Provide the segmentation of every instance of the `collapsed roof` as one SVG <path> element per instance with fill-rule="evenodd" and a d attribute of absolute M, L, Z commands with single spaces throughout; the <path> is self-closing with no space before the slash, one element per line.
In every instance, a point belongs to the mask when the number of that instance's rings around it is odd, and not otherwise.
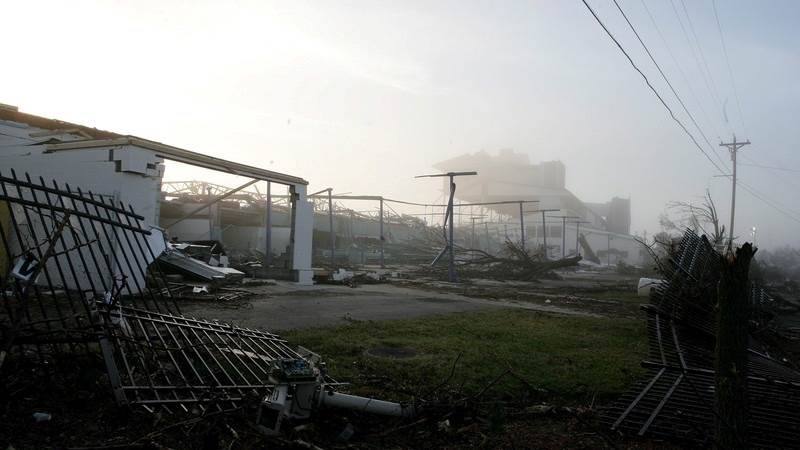
<path fill-rule="evenodd" d="M 4 105 L 0 107 L 0 120 L 28 125 L 45 131 L 34 132 L 31 137 L 37 138 L 35 143 L 44 144 L 49 152 L 112 146 L 133 146 L 153 151 L 158 157 L 244 177 L 290 185 L 308 185 L 307 181 L 301 178 L 248 165 L 222 159 L 135 136 L 121 134 L 54 119 L 46 118 L 30 114 L 19 112 L 17 108 Z M 70 139 L 62 140 L 58 139 L 58 135 L 69 135 Z"/>

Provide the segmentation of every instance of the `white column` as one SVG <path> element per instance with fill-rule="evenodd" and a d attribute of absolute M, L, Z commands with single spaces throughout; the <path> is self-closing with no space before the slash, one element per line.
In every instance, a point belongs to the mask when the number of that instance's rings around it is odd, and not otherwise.
<path fill-rule="evenodd" d="M 293 207 L 292 222 L 292 243 L 291 247 L 292 265 L 292 269 L 295 275 L 295 280 L 302 285 L 313 285 L 312 254 L 313 214 L 313 205 L 307 200 L 307 187 L 304 185 L 295 185 L 291 187 Z"/>

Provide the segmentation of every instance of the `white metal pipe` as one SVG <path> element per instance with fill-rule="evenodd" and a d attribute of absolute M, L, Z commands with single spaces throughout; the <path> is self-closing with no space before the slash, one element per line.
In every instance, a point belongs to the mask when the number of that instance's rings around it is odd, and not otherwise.
<path fill-rule="evenodd" d="M 412 417 L 415 413 L 413 406 L 404 406 L 398 403 L 357 396 L 331 391 L 323 391 L 320 395 L 319 403 L 324 406 L 340 408 L 360 411 L 373 414 L 385 415 L 399 417 Z"/>

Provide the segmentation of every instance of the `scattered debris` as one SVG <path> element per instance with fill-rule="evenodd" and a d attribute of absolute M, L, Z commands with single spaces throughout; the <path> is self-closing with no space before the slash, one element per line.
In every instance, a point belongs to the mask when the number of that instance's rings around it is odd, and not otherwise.
<path fill-rule="evenodd" d="M 658 286 L 663 283 L 663 280 L 650 278 L 640 278 L 638 283 L 637 292 L 638 297 L 644 297 L 649 298 L 652 290 Z"/>
<path fill-rule="evenodd" d="M 339 284 L 352 287 L 356 287 L 360 284 L 368 284 L 381 283 L 387 281 L 387 274 L 382 271 L 353 271 L 341 268 L 335 271 L 330 271 L 326 269 L 315 269 L 315 280 L 320 283 L 331 284 Z"/>
<path fill-rule="evenodd" d="M 650 295 L 650 304 L 643 306 L 646 312 L 650 357 L 642 363 L 648 374 L 604 413 L 603 420 L 611 429 L 637 435 L 673 440 L 694 446 L 709 446 L 714 442 L 715 404 L 714 391 L 715 376 L 714 357 L 716 329 L 715 313 L 718 283 L 720 279 L 720 256 L 705 237 L 698 237 L 693 231 L 686 231 L 677 251 L 671 256 L 664 282 L 655 286 Z M 796 446 L 800 436 L 800 373 L 770 354 L 775 350 L 750 337 L 748 375 L 750 444 L 757 448 L 787 448 Z M 769 311 L 776 302 L 762 288 L 754 287 L 751 291 L 751 336 L 769 324 Z"/>
<path fill-rule="evenodd" d="M 36 423 L 45 422 L 49 422 L 52 418 L 51 414 L 46 413 L 42 412 L 34 412 L 32 416 Z"/>
<path fill-rule="evenodd" d="M 459 272 L 467 277 L 479 275 L 498 280 L 519 280 L 534 281 L 557 269 L 575 266 L 582 260 L 580 256 L 555 260 L 547 260 L 543 254 L 532 253 L 526 248 L 508 239 L 505 244 L 505 249 L 502 255 L 496 256 L 477 249 L 470 249 L 459 252 Z"/>
<path fill-rule="evenodd" d="M 182 251 L 179 247 L 174 244 L 170 244 L 169 248 L 159 256 L 158 261 L 162 268 L 166 273 L 179 274 L 196 280 L 221 284 L 227 283 L 244 277 L 244 273 L 238 270 L 231 268 L 212 265 L 190 256 Z"/>
<path fill-rule="evenodd" d="M 0 375 L 6 377 L 29 365 L 62 377 L 82 367 L 67 363 L 77 355 L 91 355 L 102 359 L 111 393 L 119 406 L 141 408 L 160 417 L 164 414 L 186 415 L 193 422 L 242 410 L 263 433 L 276 435 L 285 420 L 306 418 L 322 407 L 346 408 L 403 418 L 415 414 L 413 406 L 335 392 L 339 384 L 327 376 L 325 365 L 318 356 L 305 349 L 291 349 L 281 337 L 268 332 L 182 315 L 173 291 L 202 296 L 211 291 L 207 285 L 175 285 L 167 282 L 149 242 L 159 229 L 143 230 L 140 217 L 129 207 L 67 187 L 18 179 L 12 170 L 11 177 L 0 175 L 0 204 L 8 205 L 8 217 L 0 219 L 0 257 L 12 271 L 12 276 L 3 276 L 0 288 L 0 335 L 2 339 Z M 189 256 L 172 247 L 161 261 L 195 274 L 219 270 Z M 49 412 L 33 415 L 36 421 L 49 421 Z M 217 282 L 217 275 L 209 275 L 210 281 Z"/>

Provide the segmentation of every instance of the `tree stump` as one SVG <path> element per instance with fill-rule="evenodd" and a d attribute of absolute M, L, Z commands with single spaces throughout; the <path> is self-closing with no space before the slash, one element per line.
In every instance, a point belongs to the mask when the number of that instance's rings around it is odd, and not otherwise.
<path fill-rule="evenodd" d="M 747 385 L 748 337 L 748 326 L 750 307 L 748 273 L 750 263 L 756 251 L 749 242 L 721 257 L 721 276 L 718 287 L 717 320 L 717 330 L 715 354 L 715 409 L 716 413 L 714 447 L 718 449 L 748 449 L 748 414 L 749 410 Z"/>

